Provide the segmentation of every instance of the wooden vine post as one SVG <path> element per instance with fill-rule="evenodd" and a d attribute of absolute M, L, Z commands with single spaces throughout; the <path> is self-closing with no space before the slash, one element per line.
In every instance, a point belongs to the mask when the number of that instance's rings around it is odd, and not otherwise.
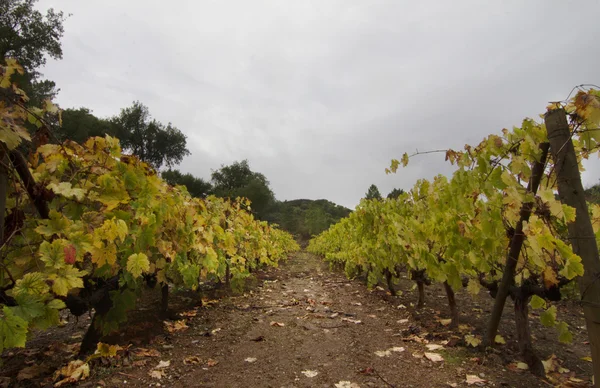
<path fill-rule="evenodd" d="M 576 209 L 576 220 L 568 225 L 569 237 L 574 253 L 581 257 L 584 268 L 584 275 L 578 278 L 578 284 L 581 295 L 581 301 L 584 311 L 592 355 L 595 387 L 600 387 L 600 261 L 598 249 L 584 194 L 579 168 L 578 161 L 571 138 L 571 134 L 565 111 L 561 109 L 556 109 L 546 113 L 545 120 L 552 155 L 555 162 L 559 197 L 561 202 Z"/>

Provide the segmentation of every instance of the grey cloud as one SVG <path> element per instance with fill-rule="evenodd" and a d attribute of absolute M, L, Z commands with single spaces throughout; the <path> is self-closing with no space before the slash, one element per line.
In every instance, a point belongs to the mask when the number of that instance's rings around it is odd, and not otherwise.
<path fill-rule="evenodd" d="M 422 155 L 392 176 L 383 173 L 390 160 L 407 151 L 461 147 L 542 112 L 549 101 L 563 99 L 575 84 L 599 82 L 597 68 L 600 3 L 589 0 L 573 3 L 554 1 L 438 1 L 418 2 L 396 1 L 174 1 L 167 6 L 163 1 L 108 1 L 41 0 L 40 8 L 51 6 L 74 14 L 66 23 L 63 61 L 49 63 L 43 73 L 62 88 L 58 101 L 63 106 L 87 106 L 102 116 L 112 115 L 139 98 L 159 121 L 171 122 L 187 134 L 192 155 L 184 160 L 180 169 L 206 178 L 220 165 L 247 158 L 254 169 L 266 174 L 279 199 L 326 198 L 353 208 L 373 182 L 386 194 L 394 187 L 409 189 L 417 179 L 453 171 L 440 154 Z M 597 182 L 600 164 L 594 157 L 583 176 L 587 184 Z"/>

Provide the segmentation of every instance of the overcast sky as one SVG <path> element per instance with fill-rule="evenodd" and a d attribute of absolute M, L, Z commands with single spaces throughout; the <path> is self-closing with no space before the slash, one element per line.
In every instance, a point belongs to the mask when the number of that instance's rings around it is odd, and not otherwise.
<path fill-rule="evenodd" d="M 61 107 L 89 107 L 97 116 L 112 116 L 137 99 L 148 106 L 153 117 L 164 123 L 171 122 L 186 134 L 191 155 L 179 166 L 181 170 L 208 179 L 212 168 L 247 158 L 253 170 L 266 174 L 278 199 L 323 198 L 353 208 L 373 182 L 385 196 L 394 187 L 409 189 L 417 179 L 451 171 L 442 154 L 422 155 L 394 176 L 384 174 L 391 160 L 408 151 L 463 147 L 465 143 L 478 143 L 484 136 L 521 123 L 521 119 L 543 113 L 548 101 L 563 100 L 575 84 L 600 83 L 600 2 L 596 0 L 560 1 L 382 1 L 364 0 L 240 1 L 40 0 L 39 9 L 56 8 L 72 15 L 65 24 L 62 61 L 50 61 L 42 72 L 62 89 L 57 99 Z M 600 179 L 600 162 L 595 158 L 584 175 L 584 184 L 591 185 Z"/>

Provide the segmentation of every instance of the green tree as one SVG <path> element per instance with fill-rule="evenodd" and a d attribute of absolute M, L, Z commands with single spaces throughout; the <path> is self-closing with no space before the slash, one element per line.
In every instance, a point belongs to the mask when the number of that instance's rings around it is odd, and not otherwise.
<path fill-rule="evenodd" d="M 405 192 L 403 191 L 405 190 L 401 189 L 394 188 L 387 196 L 388 199 L 395 199 L 397 198 Z"/>
<path fill-rule="evenodd" d="M 213 186 L 213 192 L 216 196 L 229 198 L 233 199 L 237 197 L 246 197 L 252 202 L 251 207 L 254 213 L 258 218 L 263 219 L 267 216 L 269 209 L 275 203 L 275 197 L 269 185 L 269 182 L 263 174 L 251 170 L 247 159 L 227 166 L 222 165 L 220 169 L 212 172 L 211 178 Z"/>
<path fill-rule="evenodd" d="M 178 170 L 170 169 L 161 173 L 161 177 L 168 183 L 173 186 L 178 185 L 184 185 L 192 197 L 205 198 L 211 193 L 212 189 L 211 183 L 206 181 L 201 178 L 198 178 L 189 173 L 183 174 Z"/>
<path fill-rule="evenodd" d="M 101 119 L 93 115 L 90 109 L 82 107 L 77 109 L 72 108 L 66 109 L 62 111 L 62 126 L 55 131 L 58 140 L 63 141 L 67 139 L 82 143 L 86 141 L 89 137 L 98 136 L 103 136 L 107 134 L 115 137 L 115 128 L 109 120 Z"/>
<path fill-rule="evenodd" d="M 382 199 L 382 197 L 379 191 L 379 190 L 375 184 L 372 184 L 369 188 L 365 196 L 366 199 L 378 199 L 378 200 Z"/>
<path fill-rule="evenodd" d="M 62 50 L 60 41 L 64 32 L 63 23 L 65 19 L 63 12 L 56 12 L 51 8 L 47 10 L 45 15 L 33 8 L 36 0 L 0 0 L 0 53 L 4 62 L 7 57 L 15 58 L 25 70 L 25 74 L 13 77 L 13 82 L 17 82 L 30 98 L 30 103 L 35 106 L 39 104 L 41 100 L 54 97 L 57 92 L 54 81 L 40 80 L 41 73 L 37 70 L 46 64 L 47 58 L 62 59 Z"/>
<path fill-rule="evenodd" d="M 317 235 L 328 228 L 333 222 L 332 217 L 327 213 L 326 213 L 322 207 L 313 202 L 305 213 L 305 221 L 306 227 L 308 234 L 312 236 Z"/>
<path fill-rule="evenodd" d="M 166 126 L 151 117 L 148 108 L 139 101 L 135 101 L 131 107 L 122 109 L 120 115 L 113 118 L 111 122 L 114 126 L 114 133 L 120 139 L 123 149 L 132 153 L 158 170 L 164 165 L 170 168 L 180 163 L 186 155 L 191 154 L 186 147 L 186 136 L 170 123 Z"/>
<path fill-rule="evenodd" d="M 333 224 L 337 223 L 340 219 L 346 217 L 351 213 L 350 209 L 341 206 L 324 199 L 315 200 L 303 199 L 298 199 L 289 201 L 278 201 L 270 208 L 265 220 L 274 223 L 279 224 L 282 228 L 295 235 L 307 239 L 327 229 Z"/>

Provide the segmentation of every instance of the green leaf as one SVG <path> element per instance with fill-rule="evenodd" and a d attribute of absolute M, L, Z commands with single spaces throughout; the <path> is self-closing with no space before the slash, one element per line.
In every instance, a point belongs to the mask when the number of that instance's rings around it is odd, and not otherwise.
<path fill-rule="evenodd" d="M 216 272 L 219 266 L 218 254 L 217 253 L 213 248 L 209 246 L 206 250 L 206 254 L 202 263 L 203 268 L 207 270 L 209 273 L 214 272 Z"/>
<path fill-rule="evenodd" d="M 547 327 L 551 327 L 555 326 L 556 322 L 556 317 L 557 311 L 555 306 L 551 306 L 551 307 L 547 309 L 547 310 L 540 314 L 540 320 L 543 325 Z"/>
<path fill-rule="evenodd" d="M 7 348 L 16 347 L 25 347 L 26 341 L 26 337 L 28 325 L 26 321 L 12 312 L 10 307 L 4 306 L 2 310 L 4 316 L 0 316 L 0 352 Z"/>
<path fill-rule="evenodd" d="M 559 272 L 560 274 L 568 279 L 573 279 L 574 277 L 583 275 L 584 271 L 584 268 L 581 262 L 581 258 L 574 254 L 568 258 L 564 266 Z"/>
<path fill-rule="evenodd" d="M 52 299 L 47 305 L 49 308 L 59 310 L 66 308 L 65 302 L 59 299 Z"/>
<path fill-rule="evenodd" d="M 18 316 L 22 318 L 26 321 L 30 321 L 37 317 L 44 315 L 45 311 L 45 305 L 43 301 L 43 297 L 39 295 L 25 294 L 21 294 L 14 299 L 17 301 L 17 306 L 11 308 L 14 313 Z"/>
<path fill-rule="evenodd" d="M 481 288 L 479 283 L 477 280 L 473 279 L 469 279 L 467 290 L 471 295 L 477 295 L 480 291 Z"/>
<path fill-rule="evenodd" d="M 536 295 L 534 295 L 531 299 L 530 304 L 533 309 L 547 308 L 546 307 L 546 301 L 542 298 Z"/>
<path fill-rule="evenodd" d="M 565 204 L 562 204 L 563 211 L 565 220 L 568 223 L 574 222 L 576 218 L 576 211 L 574 207 L 569 206 Z"/>
<path fill-rule="evenodd" d="M 36 329 L 45 330 L 50 327 L 58 325 L 60 321 L 59 310 L 53 309 L 45 306 L 44 310 L 44 314 L 40 316 L 35 318 L 29 323 L 30 329 L 34 328 Z"/>
<path fill-rule="evenodd" d="M 51 237 L 56 234 L 60 236 L 65 234 L 68 230 L 71 223 L 68 219 L 61 214 L 55 211 L 56 210 L 51 210 L 49 214 L 50 219 L 46 220 L 38 220 L 39 226 L 34 230 L 42 236 Z"/>
<path fill-rule="evenodd" d="M 402 155 L 401 162 L 402 166 L 405 167 L 408 165 L 409 161 L 409 157 L 407 153 L 405 153 Z"/>
<path fill-rule="evenodd" d="M 557 328 L 559 332 L 559 341 L 562 343 L 572 343 L 573 339 L 573 336 L 568 327 L 568 323 L 562 321 L 557 324 Z"/>
<path fill-rule="evenodd" d="M 15 286 L 12 291 L 13 296 L 17 297 L 21 295 L 31 294 L 36 295 L 43 295 L 49 291 L 49 287 L 46 283 L 46 278 L 44 274 L 37 272 L 33 272 L 24 275 L 22 279 L 17 280 Z"/>
<path fill-rule="evenodd" d="M 50 267 L 56 269 L 62 268 L 66 265 L 65 260 L 65 253 L 64 248 L 68 245 L 68 241 L 63 239 L 58 239 L 50 243 L 45 241 L 40 244 L 39 251 L 40 257 L 43 262 Z"/>
<path fill-rule="evenodd" d="M 192 289 L 196 289 L 197 288 L 200 275 L 200 267 L 195 264 L 187 264 L 179 267 L 179 271 L 183 278 L 184 284 L 188 287 Z"/>
<path fill-rule="evenodd" d="M 51 190 L 55 193 L 63 196 L 69 198 L 75 197 L 77 200 L 81 201 L 85 198 L 86 194 L 86 190 L 79 188 L 73 188 L 71 182 L 61 182 L 59 183 L 52 183 L 48 184 L 47 188 Z"/>
<path fill-rule="evenodd" d="M 143 272 L 148 272 L 150 269 L 150 264 L 147 256 L 143 253 L 139 253 L 130 255 L 127 261 L 127 270 L 136 278 L 142 275 Z"/>
<path fill-rule="evenodd" d="M 56 273 L 49 276 L 49 279 L 53 280 L 52 290 L 56 294 L 62 296 L 66 296 L 69 291 L 74 288 L 83 288 L 83 282 L 82 277 L 88 272 L 82 271 L 72 266 L 66 266 L 65 268 Z"/>

